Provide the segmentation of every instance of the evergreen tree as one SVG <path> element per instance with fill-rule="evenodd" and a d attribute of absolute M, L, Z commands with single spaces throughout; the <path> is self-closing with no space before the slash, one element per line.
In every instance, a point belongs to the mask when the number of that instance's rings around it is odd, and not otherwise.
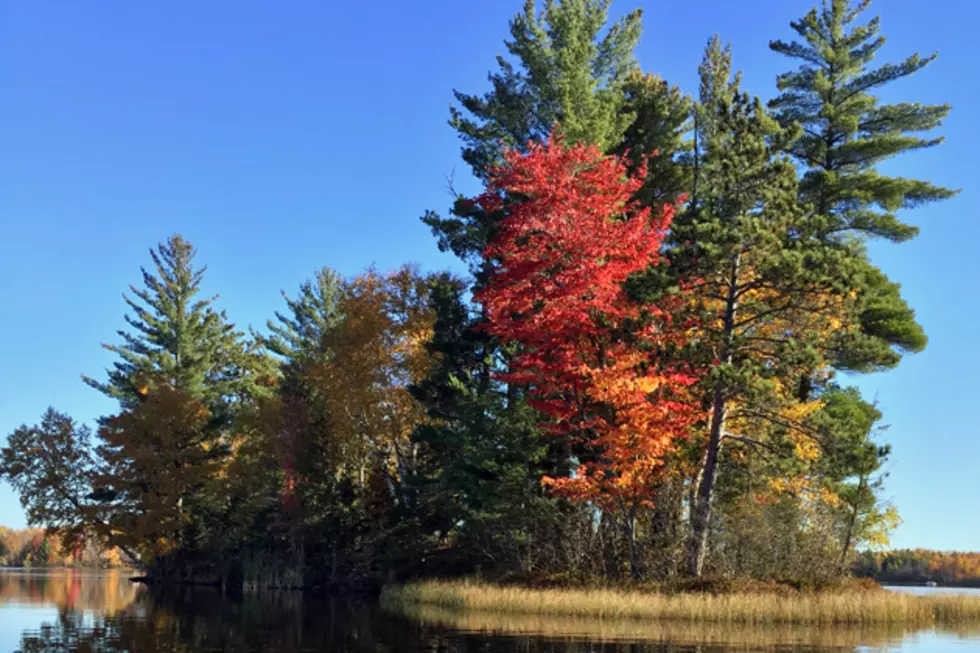
<path fill-rule="evenodd" d="M 925 181 L 880 175 L 876 167 L 897 155 L 938 145 L 943 139 L 924 135 L 940 126 L 950 106 L 911 103 L 882 104 L 874 94 L 881 87 L 919 72 L 937 58 L 935 54 L 924 58 L 915 54 L 896 64 L 873 65 L 876 56 L 885 43 L 878 16 L 861 25 L 859 20 L 871 1 L 828 0 L 791 25 L 800 40 L 771 42 L 771 49 L 800 62 L 800 67 L 778 77 L 779 95 L 769 104 L 782 124 L 800 123 L 804 133 L 789 149 L 804 171 L 800 186 L 800 200 L 814 211 L 811 220 L 824 240 L 849 246 L 854 262 L 847 290 L 854 295 L 842 328 L 829 337 L 831 363 L 839 369 L 867 372 L 895 367 L 905 353 L 922 351 L 928 341 L 912 310 L 900 295 L 900 287 L 870 262 L 866 250 L 854 243 L 876 237 L 899 243 L 915 236 L 918 229 L 901 221 L 898 211 L 949 198 L 956 192 Z M 882 478 L 873 478 L 889 451 L 871 440 L 872 426 L 881 414 L 852 391 L 834 391 L 820 397 L 826 405 L 815 414 L 826 454 L 822 469 L 847 511 L 842 515 L 841 568 L 856 540 L 882 540 L 887 528 L 898 520 L 893 510 L 878 501 Z M 801 395 L 813 391 L 808 371 L 799 382 Z"/>
<path fill-rule="evenodd" d="M 132 331 L 119 330 L 123 344 L 103 346 L 120 357 L 108 372 L 108 381 L 101 382 L 89 377 L 82 377 L 87 384 L 122 402 L 124 406 L 131 406 L 142 395 L 138 380 L 150 376 L 164 378 L 174 387 L 192 398 L 203 401 L 213 413 L 223 414 L 234 402 L 263 393 L 265 380 L 272 372 L 271 363 L 227 321 L 227 315 L 212 308 L 216 297 L 197 299 L 205 268 L 194 269 L 195 248 L 180 235 L 175 235 L 150 252 L 156 274 L 142 268 L 143 288 L 131 287 L 132 296 L 123 295 L 133 314 L 125 317 Z"/>
<path fill-rule="evenodd" d="M 327 399 L 311 376 L 316 368 L 327 363 L 332 353 L 328 341 L 331 331 L 340 327 L 343 319 L 339 307 L 343 294 L 344 280 L 340 274 L 323 266 L 312 280 L 304 280 L 296 297 L 292 298 L 282 291 L 288 310 L 275 312 L 275 320 L 267 321 L 268 335 L 257 338 L 281 363 L 281 376 L 277 397 L 263 404 L 253 417 L 255 437 L 248 461 L 256 468 L 273 467 L 280 471 L 261 485 L 241 485 L 234 490 L 260 509 L 256 512 L 273 524 L 266 529 L 269 535 L 284 534 L 302 569 L 308 543 L 310 553 L 337 558 L 338 543 L 352 530 L 349 519 L 344 527 L 339 526 L 338 513 L 349 515 L 353 510 L 352 493 L 341 496 L 338 469 L 344 464 L 331 430 Z M 317 547 L 319 535 L 324 535 L 330 543 L 322 549 Z M 248 523 L 241 529 L 247 532 Z"/>
<path fill-rule="evenodd" d="M 704 157 L 708 149 L 711 138 L 716 133 L 719 116 L 717 109 L 721 103 L 728 103 L 738 91 L 741 81 L 741 72 L 733 70 L 731 45 L 724 43 L 718 35 L 714 35 L 708 42 L 703 59 L 699 67 L 699 91 L 698 100 L 693 110 L 693 142 L 691 202 L 692 206 L 697 206 L 700 201 L 701 182 L 703 177 Z"/>
<path fill-rule="evenodd" d="M 491 377 L 496 346 L 494 339 L 473 324 L 480 318 L 471 314 L 462 284 L 452 278 L 435 278 L 429 299 L 436 318 L 430 347 L 435 363 L 429 376 L 412 387 L 413 395 L 426 406 L 428 419 L 418 425 L 412 438 L 419 446 L 421 461 L 410 483 L 415 499 L 417 524 L 433 549 L 445 542 L 451 543 L 461 564 L 470 566 L 493 561 L 503 571 L 516 565 L 515 552 L 536 538 L 534 524 L 547 516 L 550 504 L 544 497 L 539 480 L 542 474 L 541 464 L 547 449 L 534 427 L 541 417 L 522 401 L 516 401 L 506 386 Z"/>
<path fill-rule="evenodd" d="M 915 236 L 917 228 L 903 222 L 896 212 L 952 197 L 955 191 L 921 180 L 881 175 L 876 166 L 902 153 L 934 147 L 944 139 L 919 135 L 939 127 L 951 108 L 947 105 L 923 105 L 915 103 L 881 104 L 873 92 L 887 84 L 915 74 L 935 60 L 936 54 L 924 58 L 915 53 L 898 64 L 872 65 L 884 42 L 878 16 L 863 24 L 856 24 L 871 0 L 861 0 L 853 6 L 849 0 L 828 0 L 791 25 L 801 40 L 788 42 L 772 41 L 770 49 L 801 62 L 799 68 L 778 76 L 780 95 L 769 104 L 782 124 L 799 123 L 804 132 L 789 150 L 804 169 L 799 199 L 814 209 L 813 219 L 824 238 L 843 242 L 855 238 L 882 238 L 899 243 Z M 927 339 L 895 285 L 863 256 L 863 273 L 853 280 L 862 301 L 854 307 L 861 331 L 848 333 L 838 344 L 838 367 L 865 371 L 896 366 L 904 351 L 921 352 Z"/>
<path fill-rule="evenodd" d="M 898 518 L 894 508 L 880 497 L 886 474 L 880 472 L 891 452 L 891 446 L 877 443 L 873 437 L 885 427 L 876 426 L 883 416 L 875 405 L 864 400 L 857 389 L 832 386 L 820 395 L 821 409 L 813 414 L 810 420 L 814 430 L 818 434 L 824 454 L 819 461 L 818 469 L 826 486 L 839 500 L 838 512 L 839 564 L 842 572 L 846 571 L 852 552 L 861 545 L 883 546 L 887 544 L 887 532 L 897 524 Z"/>
<path fill-rule="evenodd" d="M 690 194 L 692 167 L 689 163 L 690 147 L 683 138 L 691 129 L 693 104 L 690 98 L 658 76 L 634 71 L 627 78 L 623 86 L 625 100 L 621 111 L 634 118 L 623 134 L 622 142 L 616 150 L 617 154 L 629 156 L 633 167 L 645 162 L 647 171 L 646 182 L 636 196 L 639 203 L 657 210 L 664 204 L 674 204 L 682 197 Z"/>
<path fill-rule="evenodd" d="M 696 576 L 703 572 L 719 464 L 726 441 L 759 447 L 762 434 L 787 438 L 797 426 L 793 411 L 798 400 L 789 389 L 802 371 L 822 368 L 823 343 L 842 309 L 837 296 L 848 275 L 849 250 L 826 246 L 797 202 L 797 170 L 784 154 L 798 135 L 798 128 L 781 128 L 758 101 L 739 91 L 738 75 L 731 76 L 731 53 L 714 38 L 709 44 L 701 68 L 703 103 L 697 108 L 699 185 L 687 210 L 676 217 L 670 267 L 694 292 L 698 332 L 692 352 L 709 371 L 704 382 L 705 402 L 710 414 L 691 512 L 692 535 L 689 571 Z"/>
<path fill-rule="evenodd" d="M 491 91 L 481 96 L 455 93 L 460 107 L 452 107 L 450 123 L 463 139 L 463 157 L 479 180 L 487 182 L 492 168 L 502 163 L 502 152 L 505 147 L 523 151 L 528 142 L 545 142 L 557 123 L 567 145 L 581 142 L 599 144 L 604 151 L 619 148 L 625 132 L 636 116 L 626 106 L 625 87 L 637 69 L 633 53 L 640 35 L 640 10 L 632 12 L 606 29 L 610 0 L 550 0 L 539 13 L 533 0 L 527 0 L 523 10 L 510 23 L 511 40 L 505 44 L 514 61 L 498 56 L 499 71 L 490 74 Z M 494 233 L 500 216 L 490 215 L 460 197 L 447 219 L 430 210 L 422 219 L 433 230 L 443 251 L 450 251 L 473 266 L 473 271 L 478 274 L 482 265 L 481 252 Z"/>
<path fill-rule="evenodd" d="M 299 293 L 295 299 L 288 297 L 283 290 L 282 295 L 288 307 L 288 313 L 276 311 L 274 320 L 268 320 L 267 325 L 270 335 L 260 339 L 267 349 L 288 364 L 298 364 L 308 359 L 315 359 L 325 354 L 322 350 L 325 334 L 343 319 L 338 310 L 342 277 L 326 266 L 317 272 L 314 279 L 305 281 L 301 284 Z"/>
<path fill-rule="evenodd" d="M 526 0 L 523 10 L 510 23 L 511 40 L 506 42 L 507 50 L 516 62 L 498 56 L 499 71 L 489 75 L 494 89 L 482 97 L 455 92 L 456 98 L 469 116 L 456 107 L 452 108 L 451 123 L 464 140 L 463 157 L 478 178 L 486 182 L 491 167 L 502 164 L 502 148 L 523 149 L 529 141 L 545 142 L 557 122 L 566 144 L 595 143 L 605 150 L 617 146 L 633 116 L 620 110 L 625 101 L 622 86 L 636 65 L 633 53 L 641 32 L 641 10 L 636 10 L 607 28 L 610 0 L 548 0 L 539 14 L 534 0 Z"/>

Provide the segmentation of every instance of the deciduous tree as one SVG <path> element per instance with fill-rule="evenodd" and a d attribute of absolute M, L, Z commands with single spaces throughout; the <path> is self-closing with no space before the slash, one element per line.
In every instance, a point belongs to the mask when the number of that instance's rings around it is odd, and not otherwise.
<path fill-rule="evenodd" d="M 531 145 L 526 154 L 512 152 L 478 203 L 489 212 L 507 211 L 498 235 L 484 255 L 497 263 L 488 282 L 475 296 L 486 307 L 489 332 L 505 341 L 514 341 L 522 346 L 505 378 L 530 389 L 530 402 L 548 417 L 547 429 L 577 449 L 579 464 L 574 477 L 545 479 L 556 491 L 577 500 L 592 501 L 621 513 L 630 548 L 631 573 L 638 575 L 633 534 L 637 508 L 650 500 L 652 483 L 675 439 L 685 436 L 693 414 L 684 390 L 695 378 L 661 356 L 678 340 L 668 309 L 646 306 L 644 316 L 621 287 L 629 275 L 657 262 L 663 238 L 674 211 L 671 205 L 656 213 L 631 201 L 646 175 L 629 180 L 622 160 L 602 156 L 596 146 L 567 146 L 557 136 L 546 145 Z M 520 201 L 505 205 L 504 198 L 521 197 Z"/>

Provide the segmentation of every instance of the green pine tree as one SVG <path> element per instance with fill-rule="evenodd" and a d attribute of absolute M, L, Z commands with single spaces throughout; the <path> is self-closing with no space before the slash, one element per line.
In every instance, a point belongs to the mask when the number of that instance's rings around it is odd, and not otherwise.
<path fill-rule="evenodd" d="M 271 335 L 260 338 L 267 349 L 288 364 L 299 364 L 308 359 L 317 359 L 323 355 L 323 337 L 326 332 L 339 324 L 342 318 L 338 310 L 342 277 L 326 266 L 317 272 L 314 279 L 305 281 L 301 284 L 299 293 L 295 299 L 291 298 L 283 291 L 282 295 L 288 306 L 288 313 L 276 311 L 274 320 L 269 320 L 266 325 Z"/>
<path fill-rule="evenodd" d="M 480 319 L 468 308 L 464 287 L 456 280 L 444 276 L 434 281 L 429 299 L 437 317 L 431 349 L 438 355 L 430 376 L 412 388 L 413 395 L 427 407 L 429 419 L 417 427 L 412 439 L 418 444 L 422 460 L 410 481 L 419 526 L 434 548 L 449 542 L 465 565 L 493 562 L 500 572 L 517 563 L 512 556 L 522 542 L 526 545 L 535 538 L 536 527 L 553 506 L 544 496 L 539 480 L 548 445 L 534 428 L 541 417 L 511 389 L 492 378 L 496 342 L 473 324 Z"/>
<path fill-rule="evenodd" d="M 633 119 L 623 134 L 622 142 L 616 149 L 617 154 L 627 154 L 634 166 L 645 161 L 647 168 L 647 181 L 636 198 L 643 203 L 655 207 L 666 204 L 674 204 L 683 196 L 689 194 L 692 181 L 692 167 L 689 163 L 691 149 L 684 136 L 691 130 L 692 101 L 675 86 L 671 86 L 659 76 L 633 71 L 622 86 L 626 98 L 621 111 Z"/>
<path fill-rule="evenodd" d="M 837 513 L 839 545 L 839 566 L 842 573 L 848 568 L 852 552 L 861 545 L 881 545 L 887 536 L 888 530 L 896 525 L 897 515 L 892 506 L 882 499 L 881 493 L 886 475 L 881 471 L 891 452 L 891 446 L 875 442 L 874 436 L 885 427 L 876 426 L 883 416 L 874 404 L 864 400 L 856 388 L 843 388 L 834 385 L 820 395 L 822 406 L 809 420 L 820 441 L 823 454 L 818 460 L 815 472 L 823 478 L 825 485 L 839 497 L 840 503 Z"/>
<path fill-rule="evenodd" d="M 505 42 L 512 59 L 498 56 L 499 71 L 490 74 L 492 90 L 481 96 L 455 92 L 460 107 L 452 107 L 450 123 L 463 141 L 462 156 L 478 179 L 486 182 L 493 167 L 502 163 L 503 148 L 524 149 L 529 141 L 542 142 L 548 138 L 557 122 L 567 143 L 592 142 L 610 152 L 619 147 L 635 116 L 627 107 L 626 87 L 636 70 L 634 52 L 641 30 L 639 9 L 607 27 L 610 0 L 551 0 L 539 12 L 533 0 L 527 0 L 523 9 L 510 23 L 511 40 Z M 482 264 L 481 253 L 494 234 L 499 216 L 486 214 L 462 198 L 458 198 L 448 218 L 429 210 L 422 219 L 438 238 L 440 249 L 452 252 L 469 264 L 479 279 Z"/>
<path fill-rule="evenodd" d="M 344 280 L 340 273 L 323 266 L 312 280 L 304 281 L 294 299 L 282 292 L 288 311 L 274 313 L 276 319 L 266 323 L 270 335 L 260 338 L 268 351 L 282 361 L 278 400 L 263 407 L 263 413 L 273 413 L 272 425 L 266 425 L 259 439 L 265 443 L 258 458 L 259 467 L 270 457 L 274 466 L 287 466 L 302 480 L 295 494 L 297 503 L 292 520 L 281 514 L 274 521 L 285 526 L 296 556 L 302 559 L 306 551 L 337 563 L 338 555 L 349 550 L 358 524 L 363 517 L 363 507 L 354 487 L 342 472 L 346 463 L 340 445 L 331 430 L 326 398 L 313 377 L 317 368 L 331 359 L 327 335 L 344 321 L 338 304 L 342 300 Z M 270 503 L 278 508 L 283 479 L 266 486 L 276 495 Z M 258 488 L 242 487 L 243 495 Z"/>
<path fill-rule="evenodd" d="M 143 288 L 131 287 L 132 296 L 123 296 L 133 313 L 125 318 L 132 331 L 119 330 L 123 344 L 103 346 L 120 357 L 108 371 L 108 380 L 104 382 L 85 376 L 85 383 L 131 407 L 142 394 L 141 386 L 146 377 L 164 378 L 174 387 L 192 398 L 202 400 L 215 415 L 224 414 L 235 402 L 264 393 L 264 380 L 272 374 L 271 361 L 229 323 L 225 313 L 214 310 L 213 303 L 216 297 L 201 299 L 197 297 L 206 268 L 194 268 L 195 248 L 179 234 L 149 251 L 155 268 L 152 273 L 142 268 Z"/>
<path fill-rule="evenodd" d="M 733 70 L 731 45 L 724 43 L 719 35 L 714 35 L 708 42 L 703 59 L 699 67 L 699 91 L 698 100 L 693 110 L 693 141 L 691 201 L 693 206 L 698 206 L 703 176 L 704 158 L 711 139 L 717 130 L 718 115 L 717 108 L 721 103 L 728 103 L 737 92 L 741 83 L 741 72 Z"/>
<path fill-rule="evenodd" d="M 699 576 L 703 572 L 720 462 L 728 442 L 751 449 L 772 447 L 799 424 L 787 424 L 784 412 L 799 400 L 788 390 L 803 371 L 820 368 L 824 359 L 826 334 L 840 314 L 840 302 L 833 300 L 847 288 L 853 255 L 848 247 L 824 242 L 797 200 L 797 170 L 786 154 L 799 135 L 798 126 L 783 128 L 767 113 L 760 100 L 739 91 L 739 74 L 732 74 L 731 51 L 712 38 L 700 68 L 702 101 L 697 108 L 697 188 L 687 209 L 675 218 L 670 255 L 672 272 L 691 284 L 701 326 L 691 343 L 691 353 L 707 370 L 703 388 L 709 416 L 691 510 L 691 540 L 689 572 Z"/>
<path fill-rule="evenodd" d="M 607 28 L 610 0 L 549 0 L 539 13 L 534 0 L 527 0 L 521 12 L 510 23 L 511 40 L 505 44 L 514 61 L 498 56 L 499 71 L 489 75 L 494 90 L 482 96 L 454 93 L 463 110 L 453 107 L 450 122 L 460 133 L 464 143 L 463 157 L 478 178 L 485 180 L 491 167 L 500 163 L 502 147 L 523 149 L 529 140 L 545 141 L 557 121 L 567 143 L 591 142 L 606 150 L 616 146 L 634 117 L 620 110 L 625 101 L 622 86 L 636 66 L 633 53 L 640 35 L 640 10 L 634 11 Z"/>
<path fill-rule="evenodd" d="M 799 123 L 804 132 L 790 150 L 804 171 L 799 199 L 813 208 L 814 218 L 825 238 L 842 242 L 853 239 L 882 238 L 898 243 L 914 237 L 919 230 L 899 219 L 898 211 L 946 199 L 957 192 L 925 181 L 879 174 L 877 166 L 900 154 L 936 146 L 944 139 L 925 135 L 941 125 L 951 107 L 910 103 L 881 104 L 874 93 L 885 85 L 917 73 L 934 61 L 937 55 L 923 57 L 915 54 L 898 63 L 875 66 L 873 61 L 885 42 L 878 16 L 863 24 L 857 22 L 871 1 L 863 0 L 852 6 L 850 0 L 828 0 L 791 25 L 801 40 L 771 42 L 770 49 L 800 62 L 800 67 L 778 77 L 779 95 L 769 104 L 782 124 Z M 863 272 L 853 280 L 862 300 L 854 309 L 862 330 L 848 334 L 838 342 L 838 367 L 865 371 L 896 366 L 904 353 L 922 351 L 927 340 L 911 309 L 901 297 L 899 288 L 863 256 Z"/>

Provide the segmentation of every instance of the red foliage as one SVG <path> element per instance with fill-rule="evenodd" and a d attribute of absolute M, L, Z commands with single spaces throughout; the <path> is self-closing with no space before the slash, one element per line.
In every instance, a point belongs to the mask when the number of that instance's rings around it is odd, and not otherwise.
<path fill-rule="evenodd" d="M 695 413 L 685 389 L 695 381 L 693 373 L 672 365 L 659 352 L 682 337 L 671 321 L 674 305 L 640 307 L 630 301 L 621 286 L 630 275 L 660 262 L 660 248 L 674 212 L 671 205 L 656 213 L 636 205 L 631 199 L 646 175 L 641 170 L 630 179 L 623 161 L 602 155 L 594 146 L 567 147 L 555 138 L 545 145 L 531 145 L 527 154 L 507 153 L 507 165 L 495 171 L 489 190 L 476 201 L 484 211 L 505 213 L 498 234 L 483 255 L 494 264 L 494 272 L 475 298 L 485 306 L 490 333 L 522 346 L 504 380 L 528 387 L 534 405 L 550 419 L 545 428 L 584 447 L 585 454 L 574 477 L 544 479 L 556 491 L 574 499 L 633 505 L 648 503 L 656 473 L 676 438 L 685 436 Z"/>

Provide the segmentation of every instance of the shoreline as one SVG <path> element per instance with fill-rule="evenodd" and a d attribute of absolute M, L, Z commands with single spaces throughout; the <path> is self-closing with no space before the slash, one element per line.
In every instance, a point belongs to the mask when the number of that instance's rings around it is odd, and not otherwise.
<path fill-rule="evenodd" d="M 404 585 L 385 586 L 379 599 L 385 610 L 417 613 L 428 607 L 461 614 L 490 613 L 611 620 L 660 621 L 750 625 L 778 624 L 875 626 L 898 625 L 925 627 L 941 625 L 980 624 L 980 596 L 917 595 L 880 590 L 841 589 L 812 592 L 741 592 L 725 593 L 683 592 L 670 594 L 654 591 L 618 589 L 537 589 L 469 581 L 429 581 Z"/>

